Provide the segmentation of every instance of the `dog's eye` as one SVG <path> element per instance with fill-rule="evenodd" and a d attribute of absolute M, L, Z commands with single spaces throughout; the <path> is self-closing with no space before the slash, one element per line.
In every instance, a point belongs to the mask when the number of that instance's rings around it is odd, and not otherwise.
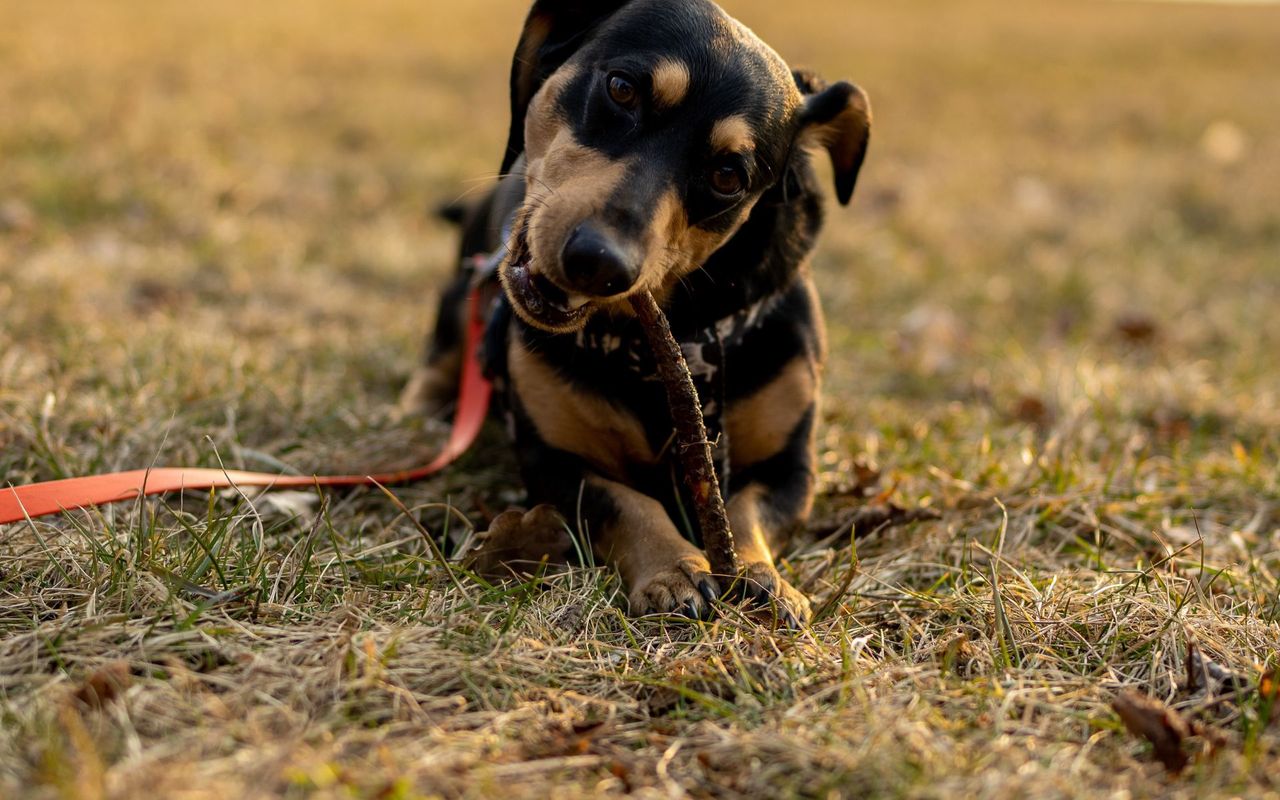
<path fill-rule="evenodd" d="M 721 196 L 732 197 L 742 193 L 744 186 L 744 180 L 740 170 L 735 166 L 728 164 L 722 164 L 713 168 L 710 174 L 710 183 L 713 190 Z"/>
<path fill-rule="evenodd" d="M 610 98 L 617 104 L 626 109 L 631 109 L 635 107 L 638 101 L 638 93 L 634 83 L 627 75 L 614 71 L 607 76 L 607 87 Z"/>

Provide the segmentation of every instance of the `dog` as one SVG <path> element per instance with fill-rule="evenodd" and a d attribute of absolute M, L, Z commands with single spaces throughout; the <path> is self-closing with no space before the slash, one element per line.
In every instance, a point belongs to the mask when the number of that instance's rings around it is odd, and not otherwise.
<path fill-rule="evenodd" d="M 490 529 L 507 555 L 563 557 L 564 538 L 550 530 L 576 519 L 597 558 L 621 574 L 632 613 L 706 617 L 730 583 L 754 601 L 767 602 L 789 626 L 810 620 L 810 601 L 781 576 L 774 560 L 810 514 L 815 490 L 815 436 L 825 344 L 824 321 L 807 265 L 823 220 L 823 195 L 813 158 L 830 157 L 838 202 L 848 204 L 867 150 L 872 116 L 867 95 L 848 81 L 828 84 L 811 72 L 792 69 L 752 32 L 709 0 L 536 0 L 524 25 L 511 71 L 511 124 L 498 185 L 473 207 L 451 206 L 445 215 L 462 225 L 462 270 L 443 296 L 425 364 L 409 382 L 401 407 L 438 410 L 454 396 L 460 375 L 465 300 L 484 255 L 493 253 L 495 298 L 486 341 L 486 362 L 507 415 L 520 468 L 534 511 L 504 513 Z M 706 418 L 743 574 L 714 576 L 700 547 L 695 518 L 672 455 L 673 422 L 646 340 L 626 298 L 642 290 L 654 293 L 689 362 Z"/>

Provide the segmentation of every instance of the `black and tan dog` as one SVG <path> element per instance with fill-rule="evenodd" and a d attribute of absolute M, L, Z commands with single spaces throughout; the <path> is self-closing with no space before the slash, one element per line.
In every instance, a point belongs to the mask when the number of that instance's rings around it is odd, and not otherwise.
<path fill-rule="evenodd" d="M 501 184 L 464 216 L 463 263 L 477 254 L 499 252 L 502 295 L 489 330 L 488 360 L 506 402 L 524 480 L 532 502 L 552 505 L 589 534 L 596 556 L 619 569 L 634 613 L 670 612 L 701 616 L 734 577 L 757 599 L 768 599 L 791 624 L 808 619 L 810 603 L 778 574 L 774 558 L 811 509 L 815 480 L 814 437 L 824 345 L 823 321 L 806 265 L 822 220 L 821 193 L 810 162 L 814 151 L 830 153 L 839 201 L 848 203 L 867 147 L 870 115 L 867 97 L 850 83 L 825 84 L 813 75 L 791 70 L 774 51 L 708 0 L 537 0 L 526 22 L 511 74 L 512 121 Z M 673 422 L 641 331 L 625 298 L 650 290 L 665 310 L 694 374 L 717 454 L 743 576 L 712 576 L 671 458 Z M 452 397 L 459 365 L 461 301 L 473 276 L 465 269 L 445 296 L 427 362 L 406 391 L 407 405 L 428 406 Z M 525 536 L 536 551 L 551 517 L 541 508 L 528 515 L 506 514 L 494 523 L 507 538 Z"/>

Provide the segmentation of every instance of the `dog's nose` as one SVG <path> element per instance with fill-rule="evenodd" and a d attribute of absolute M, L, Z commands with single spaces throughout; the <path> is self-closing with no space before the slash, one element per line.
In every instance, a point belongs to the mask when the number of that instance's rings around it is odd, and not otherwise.
<path fill-rule="evenodd" d="M 639 274 L 639 260 L 624 246 L 609 235 L 588 224 L 583 224 L 576 229 L 567 241 L 562 254 L 562 262 L 567 282 L 574 289 L 592 296 L 607 297 L 619 294 L 632 287 Z"/>

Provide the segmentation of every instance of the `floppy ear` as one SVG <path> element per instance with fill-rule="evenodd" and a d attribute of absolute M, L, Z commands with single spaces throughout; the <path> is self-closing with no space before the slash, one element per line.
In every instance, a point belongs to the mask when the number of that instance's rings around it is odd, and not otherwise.
<path fill-rule="evenodd" d="M 820 78 L 810 72 L 798 70 L 793 72 L 797 84 L 806 97 L 801 116 L 802 127 L 800 137 L 801 144 L 819 144 L 827 150 L 833 163 L 837 198 L 842 205 L 847 205 L 851 198 L 869 144 L 871 113 L 869 98 L 860 88 L 844 80 L 829 86 Z"/>
<path fill-rule="evenodd" d="M 571 58 L 595 29 L 606 19 L 627 4 L 630 0 L 536 0 L 527 18 L 513 61 L 511 73 L 511 126 L 501 174 L 507 174 L 516 159 L 524 149 L 524 126 L 526 113 L 531 100 L 548 77 Z"/>

